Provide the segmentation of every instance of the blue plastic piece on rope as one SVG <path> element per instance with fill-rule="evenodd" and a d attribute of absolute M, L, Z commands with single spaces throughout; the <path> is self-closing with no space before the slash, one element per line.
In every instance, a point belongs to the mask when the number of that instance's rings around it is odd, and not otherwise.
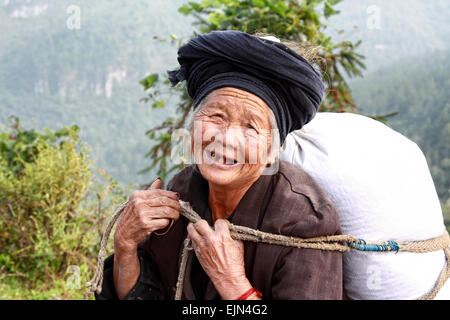
<path fill-rule="evenodd" d="M 394 251 L 398 252 L 399 250 L 399 246 L 397 242 L 393 241 L 388 241 L 387 243 L 379 244 L 367 244 L 365 240 L 361 239 L 358 239 L 360 240 L 356 242 L 352 242 L 348 243 L 349 246 L 354 249 L 361 251 L 382 252 L 390 251 Z"/>

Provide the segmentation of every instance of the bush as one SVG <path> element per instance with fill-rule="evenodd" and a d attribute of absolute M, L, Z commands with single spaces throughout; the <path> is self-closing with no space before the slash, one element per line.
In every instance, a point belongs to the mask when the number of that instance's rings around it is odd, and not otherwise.
<path fill-rule="evenodd" d="M 40 134 L 33 130 L 22 130 L 16 118 L 11 131 L 0 133 L 0 280 L 10 285 L 8 289 L 0 288 L 0 297 L 15 298 L 19 293 L 21 298 L 81 298 L 84 288 L 84 283 L 91 277 L 96 264 L 100 236 L 107 218 L 118 203 L 125 200 L 125 192 L 105 172 L 99 171 L 108 183 L 106 187 L 101 184 L 95 184 L 90 167 L 91 163 L 87 155 L 88 148 L 78 141 L 78 130 L 76 126 L 63 128 L 55 133 L 47 129 L 45 134 Z"/>

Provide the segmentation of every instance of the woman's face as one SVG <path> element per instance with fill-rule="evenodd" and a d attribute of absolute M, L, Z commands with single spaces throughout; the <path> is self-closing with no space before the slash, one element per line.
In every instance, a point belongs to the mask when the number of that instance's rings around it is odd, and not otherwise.
<path fill-rule="evenodd" d="M 266 154 L 270 150 L 271 134 L 271 128 L 269 114 L 269 108 L 263 100 L 257 96 L 246 91 L 234 88 L 220 88 L 211 93 L 196 116 L 194 121 L 194 140 L 193 149 L 195 160 L 203 177 L 211 183 L 218 185 L 223 185 L 239 187 L 248 183 L 253 183 L 261 174 L 267 163 L 273 161 L 273 156 Z"/>

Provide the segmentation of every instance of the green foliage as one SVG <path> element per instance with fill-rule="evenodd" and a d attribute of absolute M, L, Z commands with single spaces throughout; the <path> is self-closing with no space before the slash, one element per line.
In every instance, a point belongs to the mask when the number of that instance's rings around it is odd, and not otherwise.
<path fill-rule="evenodd" d="M 70 137 L 77 141 L 79 128 L 74 125 L 69 128 L 65 127 L 55 132 L 48 129 L 46 130 L 45 134 L 40 134 L 34 130 L 22 130 L 20 127 L 20 120 L 16 117 L 13 116 L 9 119 L 11 123 L 10 126 L 12 130 L 8 133 L 3 131 L 0 135 L 0 154 L 6 161 L 7 166 L 17 177 L 23 169 L 25 164 L 28 163 L 33 162 L 39 151 L 47 147 L 49 143 L 54 143 L 59 139 L 65 137 Z"/>
<path fill-rule="evenodd" d="M 365 66 L 361 59 L 365 57 L 355 52 L 360 43 L 345 41 L 334 43 L 331 38 L 325 32 L 326 26 L 323 20 L 331 16 L 340 13 L 333 8 L 340 0 L 327 1 L 323 0 L 305 0 L 299 1 L 273 0 L 204 0 L 188 2 L 179 8 L 180 13 L 194 18 L 193 24 L 199 30 L 194 32 L 194 37 L 198 32 L 206 33 L 216 30 L 238 30 L 253 34 L 258 33 L 265 33 L 272 34 L 286 41 L 297 43 L 301 48 L 312 55 L 311 61 L 321 69 L 327 86 L 327 94 L 320 110 L 339 112 L 355 111 L 357 107 L 353 100 L 349 87 L 344 77 L 343 72 L 349 77 L 361 76 Z M 183 164 L 172 166 L 168 163 L 171 149 L 170 136 L 174 130 L 183 126 L 187 115 L 191 107 L 191 102 L 184 88 L 164 89 L 168 84 L 166 75 L 164 83 L 158 83 L 159 78 L 157 74 L 151 74 L 140 82 L 149 93 L 143 101 L 152 102 L 153 108 L 160 108 L 168 103 L 163 103 L 165 95 L 179 95 L 179 102 L 177 108 L 178 118 L 171 118 L 146 133 L 155 143 L 146 156 L 152 159 L 152 164 L 141 172 L 146 172 L 158 166 L 158 175 L 164 179 L 172 170 L 182 168 Z M 172 37 L 180 45 L 182 41 Z M 312 49 L 317 52 L 311 54 Z"/>
<path fill-rule="evenodd" d="M 48 129 L 44 134 L 31 130 L 25 130 L 20 127 L 19 121 L 15 120 L 10 129 L 0 134 L 0 230 L 0 280 L 11 285 L 15 283 L 30 290 L 38 288 L 54 288 L 55 283 L 70 291 L 63 279 L 69 267 L 80 268 L 79 283 L 83 284 L 90 277 L 95 264 L 99 240 L 105 221 L 119 201 L 124 201 L 124 191 L 111 179 L 104 172 L 100 172 L 108 183 L 106 187 L 98 183 L 94 183 L 90 167 L 91 162 L 87 157 L 87 147 L 77 140 L 78 127 L 65 127 L 55 132 Z M 80 298 L 84 288 L 80 287 L 70 294 Z M 0 294 L 13 294 L 9 291 L 4 292 L 0 290 Z"/>
<path fill-rule="evenodd" d="M 282 0 L 257 0 L 249 1 L 227 0 L 204 0 L 199 3 L 190 2 L 179 9 L 185 15 L 193 15 L 197 19 L 193 24 L 197 27 L 200 33 L 207 33 L 214 30 L 238 30 L 253 34 L 257 32 L 273 34 L 281 39 L 292 41 L 307 46 L 319 46 L 318 56 L 315 60 L 319 65 L 323 73 L 325 81 L 328 85 L 328 94 L 322 108 L 328 111 L 344 112 L 350 110 L 354 111 L 356 107 L 352 100 L 349 88 L 342 74 L 344 71 L 349 77 L 362 76 L 362 70 L 366 67 L 362 61 L 364 57 L 355 52 L 361 42 L 353 43 L 346 41 L 335 43 L 325 32 L 326 26 L 323 20 L 340 12 L 332 9 L 340 0 L 335 1 L 313 0 L 302 0 L 297 2 Z"/>
<path fill-rule="evenodd" d="M 152 101 L 164 101 L 162 97 L 168 97 L 168 102 L 176 97 L 178 102 L 175 114 L 180 116 L 177 118 L 173 117 L 169 117 L 159 125 L 146 131 L 147 136 L 154 142 L 150 150 L 145 156 L 151 159 L 151 165 L 138 172 L 144 174 L 158 167 L 157 175 L 164 181 L 168 175 L 183 167 L 183 164 L 179 165 L 172 165 L 170 159 L 171 147 L 172 149 L 171 138 L 174 131 L 184 127 L 186 118 L 192 106 L 192 102 L 184 87 L 179 86 L 172 88 L 168 88 L 168 79 L 164 83 L 156 82 L 150 89 L 148 100 L 153 99 Z M 151 106 L 155 108 L 155 102 Z M 144 184 L 144 188 L 148 186 Z"/>

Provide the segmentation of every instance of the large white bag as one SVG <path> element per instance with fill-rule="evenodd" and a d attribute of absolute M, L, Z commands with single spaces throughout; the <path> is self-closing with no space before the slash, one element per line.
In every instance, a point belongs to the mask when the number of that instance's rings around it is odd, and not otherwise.
<path fill-rule="evenodd" d="M 380 122 L 364 116 L 347 113 L 318 113 L 314 119 L 300 130 L 289 134 L 281 152 L 280 158 L 304 169 L 318 182 L 335 204 L 339 214 L 343 233 L 370 241 L 405 241 L 424 240 L 440 236 L 445 228 L 440 203 L 424 156 L 418 145 Z M 415 299 L 429 292 L 434 286 L 445 263 L 445 254 L 441 251 L 426 253 L 365 252 L 355 251 L 344 253 L 344 286 L 347 296 L 352 299 Z M 449 280 L 435 299 L 450 299 Z"/>

